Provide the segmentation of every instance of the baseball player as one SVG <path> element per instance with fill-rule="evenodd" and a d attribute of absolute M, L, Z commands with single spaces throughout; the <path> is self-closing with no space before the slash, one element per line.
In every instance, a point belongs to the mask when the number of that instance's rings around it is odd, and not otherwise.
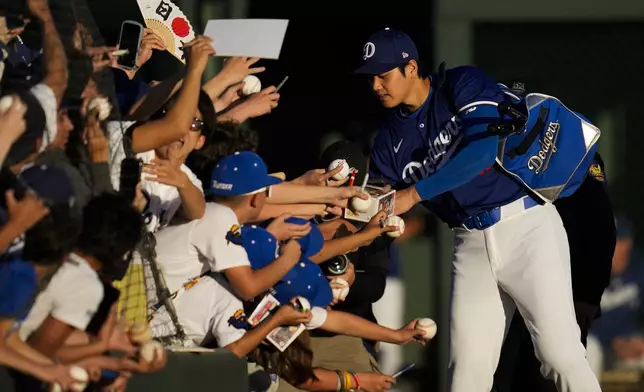
<path fill-rule="evenodd" d="M 402 32 L 386 29 L 371 36 L 364 46 L 363 63 L 355 72 L 368 75 L 373 91 L 383 106 L 392 110 L 376 137 L 371 156 L 371 176 L 388 182 L 397 189 L 396 214 L 402 214 L 420 201 L 454 230 L 454 247 L 450 317 L 450 354 L 447 389 L 452 392 L 488 392 L 491 388 L 505 333 L 516 309 L 521 313 L 532 337 L 543 375 L 554 381 L 559 391 L 597 392 L 602 389 L 587 362 L 576 322 L 572 298 L 569 249 L 562 221 L 551 201 L 573 193 L 579 187 L 591 163 L 599 130 L 552 97 L 530 94 L 523 100 L 498 85 L 480 69 L 473 67 L 457 67 L 428 76 L 418 58 L 418 52 L 411 38 Z"/>

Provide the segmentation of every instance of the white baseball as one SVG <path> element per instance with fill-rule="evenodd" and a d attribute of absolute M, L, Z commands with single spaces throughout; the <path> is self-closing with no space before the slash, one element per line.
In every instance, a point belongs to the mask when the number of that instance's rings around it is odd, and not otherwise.
<path fill-rule="evenodd" d="M 71 365 L 69 371 L 72 378 L 77 381 L 71 385 L 70 390 L 77 392 L 82 392 L 87 386 L 89 380 L 89 376 L 85 369 L 75 365 Z M 54 383 L 51 390 L 53 392 L 62 392 L 62 388 L 59 383 Z"/>
<path fill-rule="evenodd" d="M 371 197 L 370 197 L 366 200 L 362 199 L 358 197 L 353 197 L 351 201 L 351 206 L 354 211 L 363 213 L 368 211 L 372 201 Z"/>
<path fill-rule="evenodd" d="M 161 358 L 163 355 L 164 348 L 162 344 L 156 341 L 152 340 L 145 343 L 141 346 L 140 351 L 141 356 L 145 361 L 149 363 L 153 362 L 155 358 Z"/>
<path fill-rule="evenodd" d="M 100 121 L 107 119 L 112 110 L 112 106 L 106 98 L 102 97 L 98 97 L 91 100 L 88 105 L 88 112 L 98 108 L 99 118 Z"/>
<path fill-rule="evenodd" d="M 307 312 L 311 310 L 311 306 L 309 301 L 305 298 L 301 296 L 297 296 L 299 297 L 296 297 L 296 301 L 300 304 L 302 313 L 303 312 Z"/>
<path fill-rule="evenodd" d="M 327 169 L 327 171 L 331 171 L 342 165 L 342 169 L 337 173 L 332 176 L 332 179 L 338 181 L 344 180 L 350 173 L 350 169 L 348 163 L 343 159 L 334 159 L 329 165 Z"/>
<path fill-rule="evenodd" d="M 334 299 L 339 300 L 343 300 L 346 298 L 349 293 L 350 289 L 350 287 L 349 283 L 345 280 L 341 278 L 335 278 L 330 282 L 344 286 L 341 288 L 332 288 L 333 296 Z"/>
<path fill-rule="evenodd" d="M 252 75 L 248 75 L 243 79 L 244 85 L 241 91 L 242 95 L 247 96 L 259 92 L 261 89 L 261 82 L 258 77 Z"/>
<path fill-rule="evenodd" d="M 12 96 L 8 95 L 3 97 L 0 100 L 0 114 L 3 114 L 13 105 L 14 99 Z"/>
<path fill-rule="evenodd" d="M 434 320 L 428 318 L 424 318 L 418 320 L 415 326 L 416 329 L 420 329 L 425 331 L 425 335 L 422 337 L 426 340 L 430 340 L 436 335 L 437 331 L 437 325 Z"/>
<path fill-rule="evenodd" d="M 387 226 L 397 226 L 398 230 L 390 232 L 387 232 L 387 235 L 391 237 L 396 238 L 403 234 L 405 230 L 405 223 L 403 219 L 398 216 L 394 215 L 392 215 L 386 219 L 385 224 Z"/>

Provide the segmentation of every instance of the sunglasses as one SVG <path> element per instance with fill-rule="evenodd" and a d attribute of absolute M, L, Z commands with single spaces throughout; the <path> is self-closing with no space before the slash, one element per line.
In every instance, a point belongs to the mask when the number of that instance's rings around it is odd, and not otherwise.
<path fill-rule="evenodd" d="M 191 126 L 191 131 L 195 132 L 199 132 L 203 130 L 204 128 L 204 123 L 201 119 L 194 117 Z M 167 109 L 163 109 L 161 113 L 163 115 L 167 114 Z"/>

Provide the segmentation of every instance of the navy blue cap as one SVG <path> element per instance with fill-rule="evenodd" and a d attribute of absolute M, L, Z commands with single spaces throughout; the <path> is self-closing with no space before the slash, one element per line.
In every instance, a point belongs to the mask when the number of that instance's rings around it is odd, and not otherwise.
<path fill-rule="evenodd" d="M 266 164 L 256 153 L 249 151 L 241 151 L 222 158 L 212 171 L 210 188 L 208 192 L 213 195 L 222 196 L 236 196 L 257 193 L 263 191 L 269 186 L 281 183 L 281 179 L 269 175 Z"/>
<path fill-rule="evenodd" d="M 57 204 L 66 204 L 71 207 L 75 204 L 75 198 L 71 182 L 63 170 L 53 166 L 43 165 L 27 165 L 18 176 L 21 181 L 41 199 L 50 205 Z"/>
<path fill-rule="evenodd" d="M 305 236 L 297 240 L 300 245 L 302 253 L 302 257 L 310 257 L 318 253 L 322 250 L 324 243 L 324 239 L 322 234 L 317 224 L 311 221 L 308 221 L 304 219 L 295 217 L 291 217 L 287 219 L 286 218 L 285 222 L 299 225 L 303 225 L 307 223 L 311 223 L 311 231 Z"/>
<path fill-rule="evenodd" d="M 372 35 L 363 46 L 362 65 L 354 71 L 354 73 L 375 75 L 387 72 L 413 59 L 417 61 L 419 60 L 417 48 L 412 39 L 406 34 L 400 31 L 387 28 Z"/>

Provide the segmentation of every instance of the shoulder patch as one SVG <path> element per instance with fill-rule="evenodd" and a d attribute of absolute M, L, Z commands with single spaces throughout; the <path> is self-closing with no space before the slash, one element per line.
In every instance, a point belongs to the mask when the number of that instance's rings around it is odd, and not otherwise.
<path fill-rule="evenodd" d="M 250 325 L 248 324 L 247 317 L 243 309 L 240 309 L 235 312 L 233 316 L 229 318 L 228 323 L 233 327 L 237 329 L 241 329 L 248 330 L 250 329 Z"/>
<path fill-rule="evenodd" d="M 602 169 L 600 165 L 597 163 L 593 163 L 590 167 L 588 172 L 591 177 L 600 182 L 605 182 L 606 180 L 605 174 Z"/>
<path fill-rule="evenodd" d="M 228 244 L 232 243 L 236 245 L 243 246 L 242 238 L 241 234 L 241 230 L 240 226 L 235 224 L 231 228 L 226 234 L 226 238 L 227 244 Z"/>

